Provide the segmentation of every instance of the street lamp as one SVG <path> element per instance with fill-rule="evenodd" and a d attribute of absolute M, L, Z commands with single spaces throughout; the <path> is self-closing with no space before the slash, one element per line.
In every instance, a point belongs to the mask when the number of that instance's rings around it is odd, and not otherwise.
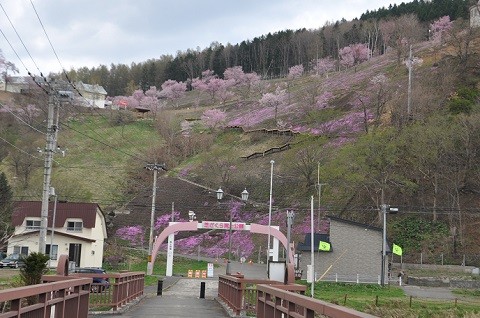
<path fill-rule="evenodd" d="M 230 210 L 229 225 L 229 232 L 228 253 L 228 259 L 226 269 L 226 274 L 229 275 L 231 274 L 231 254 L 232 234 L 232 221 L 233 216 L 232 214 L 232 210 Z M 249 194 L 245 187 L 241 194 L 241 197 L 242 201 L 246 202 L 248 200 Z M 217 197 L 219 201 L 223 198 L 224 191 L 220 188 L 216 191 Z"/>
<path fill-rule="evenodd" d="M 216 192 L 217 198 L 218 201 L 222 200 L 224 192 L 223 191 L 220 187 Z"/>

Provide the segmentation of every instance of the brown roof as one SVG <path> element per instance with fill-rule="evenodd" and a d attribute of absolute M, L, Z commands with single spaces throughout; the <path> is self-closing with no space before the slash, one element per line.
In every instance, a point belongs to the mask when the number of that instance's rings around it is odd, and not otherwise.
<path fill-rule="evenodd" d="M 96 212 L 100 207 L 95 203 L 68 203 L 58 202 L 56 208 L 55 227 L 63 227 L 67 218 L 79 218 L 83 220 L 83 227 L 88 228 L 95 228 Z M 41 217 L 41 209 L 42 201 L 18 201 L 14 203 L 14 211 L 12 215 L 12 224 L 15 226 L 20 226 L 26 217 Z M 52 223 L 54 204 L 54 202 L 49 202 L 48 217 L 48 227 L 51 227 Z"/>

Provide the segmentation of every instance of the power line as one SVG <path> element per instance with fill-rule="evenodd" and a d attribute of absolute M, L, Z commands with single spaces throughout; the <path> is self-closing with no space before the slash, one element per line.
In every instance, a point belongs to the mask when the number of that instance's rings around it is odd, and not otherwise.
<path fill-rule="evenodd" d="M 62 69 L 63 72 L 67 78 L 68 80 L 68 76 L 66 74 L 65 69 L 62 64 L 56 51 L 47 33 L 43 23 L 36 9 L 34 4 L 33 4 L 32 0 L 30 0 L 30 2 L 35 13 L 41 26 L 53 52 Z"/>
<path fill-rule="evenodd" d="M 33 155 L 20 148 L 19 148 L 2 137 L 0 135 L 0 140 L 2 140 L 7 144 L 21 152 L 27 155 L 36 159 L 42 160 L 43 161 L 44 159 Z"/>
<path fill-rule="evenodd" d="M 1 103 L 0 102 L 0 107 L 2 107 L 6 110 L 16 118 L 23 123 L 32 129 L 44 135 L 46 135 L 47 134 L 43 132 L 32 126 L 17 115 L 10 110 L 9 107 L 6 106 Z"/>
<path fill-rule="evenodd" d="M 2 4 L 0 2 L 0 6 L 8 20 L 10 24 L 27 53 L 36 67 L 40 74 L 40 75 L 44 80 L 46 83 L 46 79 L 43 75 L 38 66 L 34 60 L 32 56 L 29 51 L 24 42 L 17 31 L 8 15 L 4 8 Z"/>

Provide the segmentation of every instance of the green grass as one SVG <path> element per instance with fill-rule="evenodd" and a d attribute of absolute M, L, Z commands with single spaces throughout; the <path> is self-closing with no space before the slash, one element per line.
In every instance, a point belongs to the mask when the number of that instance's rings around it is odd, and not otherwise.
<path fill-rule="evenodd" d="M 119 266 L 112 267 L 105 264 L 104 267 L 108 272 L 116 272 L 125 270 L 137 272 L 146 272 L 147 264 L 147 256 L 146 252 L 137 250 L 126 250 L 125 253 L 129 253 L 127 259 L 131 260 L 125 263 L 119 264 Z M 173 276 L 183 276 L 187 278 L 188 270 L 207 270 L 208 262 L 204 261 L 199 261 L 195 259 L 174 256 L 173 265 Z M 164 277 L 166 270 L 166 256 L 161 254 L 156 257 L 153 270 L 153 275 L 145 275 L 145 285 L 148 286 L 155 285 L 160 277 Z"/>
<path fill-rule="evenodd" d="M 472 298 L 471 300 L 429 300 L 406 296 L 401 288 L 392 286 L 382 287 L 380 285 L 368 284 L 328 283 L 325 282 L 315 283 L 315 298 L 375 315 L 381 317 L 471 317 L 480 317 L 480 300 Z M 470 296 L 475 296 L 479 294 L 474 292 L 463 292 Z M 307 284 L 308 288 L 306 295 L 310 295 L 310 284 Z M 303 280 L 300 283 L 306 284 Z"/>
<path fill-rule="evenodd" d="M 105 200 L 121 201 L 126 199 L 120 195 L 126 186 L 125 182 L 128 178 L 128 172 L 131 168 L 131 163 L 140 160 L 137 158 L 145 158 L 155 139 L 155 144 L 161 144 L 162 141 L 155 130 L 153 121 L 138 120 L 124 126 L 113 126 L 108 119 L 109 114 L 103 117 L 95 116 L 88 116 L 78 119 L 71 120 L 67 123 L 72 129 L 65 129 L 59 136 L 59 145 L 68 149 L 65 157 L 56 154 L 55 159 L 59 164 L 55 167 L 57 183 L 62 184 L 60 193 L 83 197 L 88 199 L 101 198 Z M 69 189 L 66 184 L 75 184 L 74 189 Z"/>

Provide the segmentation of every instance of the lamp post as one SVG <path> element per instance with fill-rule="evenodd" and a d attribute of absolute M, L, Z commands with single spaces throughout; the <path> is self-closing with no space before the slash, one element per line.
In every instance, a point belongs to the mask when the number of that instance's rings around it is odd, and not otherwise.
<path fill-rule="evenodd" d="M 193 222 L 196 218 L 196 216 L 195 212 L 190 210 L 191 211 L 188 211 L 189 222 Z"/>
<path fill-rule="evenodd" d="M 267 277 L 269 277 L 269 270 L 270 250 L 270 246 L 271 226 L 271 222 L 272 206 L 272 202 L 273 182 L 273 174 L 274 160 L 269 161 L 271 165 L 270 180 L 270 185 L 269 206 L 268 227 L 268 231 L 267 252 Z"/>
<path fill-rule="evenodd" d="M 233 219 L 232 210 L 230 210 L 229 225 L 229 232 L 228 253 L 228 259 L 226 269 L 226 274 L 229 275 L 231 274 L 231 254 L 232 234 L 232 223 Z M 241 196 L 242 201 L 246 202 L 248 199 L 249 194 L 245 187 L 244 191 L 242 191 Z M 216 192 L 217 198 L 218 201 L 222 200 L 224 192 L 220 187 Z"/>

